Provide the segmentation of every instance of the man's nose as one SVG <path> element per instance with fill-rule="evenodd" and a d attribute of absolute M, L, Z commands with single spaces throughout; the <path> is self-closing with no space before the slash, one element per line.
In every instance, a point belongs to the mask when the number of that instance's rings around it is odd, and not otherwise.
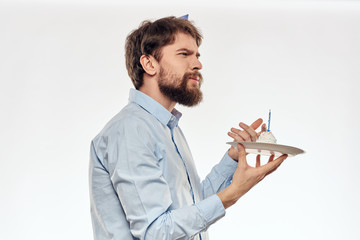
<path fill-rule="evenodd" d="M 202 65 L 199 59 L 197 58 L 195 58 L 192 64 L 192 70 L 201 70 L 202 69 Z"/>

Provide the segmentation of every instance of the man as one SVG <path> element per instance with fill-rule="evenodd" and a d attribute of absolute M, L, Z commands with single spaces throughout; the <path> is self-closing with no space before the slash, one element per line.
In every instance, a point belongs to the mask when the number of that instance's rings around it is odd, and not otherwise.
<path fill-rule="evenodd" d="M 117 239 L 121 240 L 134 239 L 208 239 L 206 230 L 212 224 L 225 215 L 225 209 L 232 205 L 257 183 L 279 166 L 286 157 L 282 156 L 275 160 L 271 156 L 267 164 L 260 166 L 260 160 L 258 156 L 256 167 L 252 167 L 247 164 L 245 151 L 242 145 L 238 145 L 238 150 L 231 148 L 205 179 L 200 182 L 189 148 L 178 124 L 181 114 L 174 108 L 177 103 L 188 106 L 194 106 L 202 100 L 201 86 L 202 77 L 199 71 L 202 67 L 200 62 L 198 49 L 202 38 L 198 30 L 188 20 L 169 17 L 152 22 L 146 21 L 129 35 L 126 42 L 126 64 L 129 75 L 136 89 L 130 91 L 129 104 L 118 113 L 93 140 L 91 145 L 90 178 L 91 214 L 95 239 Z M 250 126 L 240 122 L 241 129 L 233 129 L 228 135 L 238 141 L 255 141 L 258 135 L 255 131 L 263 121 L 259 119 Z"/>

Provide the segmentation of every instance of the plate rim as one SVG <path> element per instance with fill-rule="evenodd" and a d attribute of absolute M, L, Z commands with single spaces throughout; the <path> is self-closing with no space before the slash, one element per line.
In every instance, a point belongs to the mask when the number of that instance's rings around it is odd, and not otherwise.
<path fill-rule="evenodd" d="M 238 141 L 234 141 L 230 142 L 226 142 L 227 144 L 232 145 L 235 143 L 239 143 L 244 145 L 245 149 L 260 150 L 267 151 L 271 151 L 276 152 L 282 154 L 288 154 L 288 156 L 295 156 L 299 154 L 304 154 L 305 152 L 304 150 L 296 147 L 280 144 L 267 143 L 261 142 L 256 142 Z M 287 148 L 293 150 L 293 151 L 284 151 L 284 147 L 285 149 Z M 278 151 L 281 150 L 278 148 L 283 148 L 282 151 Z M 256 145 L 259 145 L 257 148 Z M 258 153 L 261 154 L 261 152 Z M 264 147 L 265 145 L 265 149 Z"/>

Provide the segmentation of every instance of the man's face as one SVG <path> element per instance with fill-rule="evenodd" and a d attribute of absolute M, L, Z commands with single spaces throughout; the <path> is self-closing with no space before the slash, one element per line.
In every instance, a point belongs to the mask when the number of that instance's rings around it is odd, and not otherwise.
<path fill-rule="evenodd" d="M 202 98 L 202 93 L 200 89 L 202 82 L 202 77 L 199 71 L 202 67 L 202 66 L 198 58 L 200 56 L 196 42 L 194 38 L 187 34 L 182 33 L 178 33 L 175 38 L 175 43 L 162 47 L 162 56 L 159 62 L 160 66 L 160 70 L 158 80 L 158 85 L 161 92 L 173 101 L 186 106 L 194 106 L 201 102 Z"/>

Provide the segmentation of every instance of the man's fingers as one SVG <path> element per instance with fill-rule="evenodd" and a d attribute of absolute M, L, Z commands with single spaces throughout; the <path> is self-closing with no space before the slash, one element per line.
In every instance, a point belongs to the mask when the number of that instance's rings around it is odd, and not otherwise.
<path fill-rule="evenodd" d="M 286 159 L 288 156 L 287 154 L 284 154 L 282 155 L 276 159 L 274 160 L 278 160 L 278 159 L 282 161 Z"/>
<path fill-rule="evenodd" d="M 250 141 L 251 138 L 250 135 L 243 131 L 235 128 L 231 128 L 231 132 L 228 132 L 232 134 L 228 135 L 233 138 L 237 141 Z"/>
<path fill-rule="evenodd" d="M 238 129 L 234 128 L 231 128 L 231 132 L 228 133 L 228 135 L 234 139 L 236 141 L 251 141 L 255 142 L 257 139 L 259 135 L 259 134 L 254 131 L 262 124 L 263 120 L 260 118 L 259 118 L 249 126 L 247 124 L 240 122 L 239 125 L 243 130 Z M 266 126 L 267 125 L 263 126 L 262 127 L 262 132 L 265 127 L 265 130 L 263 131 L 266 131 Z"/>
<path fill-rule="evenodd" d="M 228 132 L 228 137 L 229 135 L 232 139 L 233 138 L 234 141 L 239 141 L 237 142 L 244 141 L 245 141 L 242 137 L 237 134 L 236 134 L 232 132 Z"/>
<path fill-rule="evenodd" d="M 265 123 L 263 125 L 262 123 L 261 132 L 266 132 L 267 131 L 267 127 Z"/>
<path fill-rule="evenodd" d="M 267 175 L 272 172 L 276 170 L 281 164 L 288 156 L 287 154 L 284 154 L 277 158 L 278 159 L 272 160 L 270 162 L 270 158 L 268 163 L 262 166 L 266 175 Z"/>
<path fill-rule="evenodd" d="M 262 124 L 263 120 L 260 118 L 258 119 L 250 125 L 251 128 L 255 130 Z"/>
<path fill-rule="evenodd" d="M 242 128 L 246 131 L 246 133 L 250 135 L 251 141 L 256 141 L 257 139 L 257 134 L 253 128 L 249 126 L 244 123 L 240 122 L 239 125 Z"/>
<path fill-rule="evenodd" d="M 267 128 L 265 123 L 261 125 L 261 131 L 259 132 L 257 132 L 257 137 L 259 137 L 262 133 L 267 131 Z"/>
<path fill-rule="evenodd" d="M 259 153 L 256 157 L 256 167 L 260 167 L 261 165 L 261 160 L 260 155 Z"/>
<path fill-rule="evenodd" d="M 268 162 L 269 162 L 273 161 L 275 156 L 273 155 L 272 154 L 269 158 Z"/>
<path fill-rule="evenodd" d="M 280 164 L 279 164 L 274 168 L 266 173 L 265 176 L 266 176 L 270 174 L 276 170 L 281 164 L 283 160 L 282 160 Z M 269 162 L 273 161 L 274 155 L 273 155 L 269 158 Z M 287 157 L 286 155 L 285 159 Z"/>

